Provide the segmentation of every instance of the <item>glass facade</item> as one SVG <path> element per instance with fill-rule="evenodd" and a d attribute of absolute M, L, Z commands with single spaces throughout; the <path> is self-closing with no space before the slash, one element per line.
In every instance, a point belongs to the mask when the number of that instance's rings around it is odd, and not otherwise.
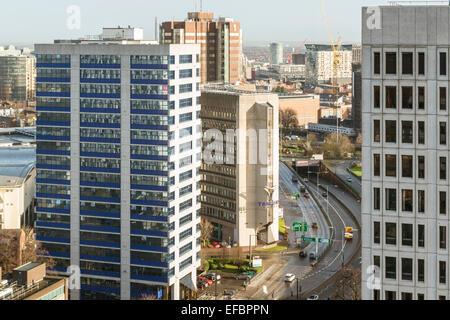
<path fill-rule="evenodd" d="M 55 55 L 38 53 L 38 89 L 43 95 L 38 96 L 37 155 L 37 236 L 57 262 L 56 271 L 64 272 L 71 260 L 79 261 L 81 272 L 81 299 L 118 299 L 124 291 L 129 292 L 130 298 L 138 298 L 144 294 L 162 297 L 162 288 L 168 286 L 168 278 L 189 268 L 188 255 L 194 261 L 199 248 L 195 230 L 198 188 L 196 183 L 199 161 L 195 162 L 194 137 L 200 122 L 192 116 L 199 108 L 192 68 L 176 72 L 170 69 L 171 64 L 192 62 L 192 54 L 179 59 L 169 55 L 131 55 L 130 82 L 125 84 L 122 78 L 125 72 L 121 65 L 125 59 L 120 55 Z M 71 74 L 75 65 L 80 76 L 79 93 L 71 92 Z M 69 250 L 74 245 L 73 216 L 79 217 L 79 241 L 76 250 Z M 187 80 L 192 77 L 192 83 L 177 88 L 169 83 L 177 77 Z M 122 261 L 123 241 L 128 242 L 130 261 Z M 132 282 L 121 283 L 121 274 L 127 269 Z M 122 218 L 129 216 L 129 227 L 124 231 Z M 182 242 L 183 251 L 172 248 L 177 240 Z M 79 114 L 70 111 L 75 100 Z M 183 146 L 178 146 L 175 138 L 184 138 Z M 186 93 L 180 100 L 175 93 L 182 91 Z M 130 128 L 125 136 L 122 130 L 125 124 Z M 179 132 L 171 125 L 183 124 Z M 122 96 L 124 85 L 130 94 Z M 124 167 L 129 171 L 129 177 L 124 177 Z M 73 186 L 74 176 L 80 185 Z M 178 160 L 177 154 L 186 153 Z M 130 233 L 125 239 L 122 232 Z M 185 110 L 182 115 L 177 108 Z M 177 260 L 181 253 L 183 260 Z M 126 105 L 128 112 L 122 111 Z"/>

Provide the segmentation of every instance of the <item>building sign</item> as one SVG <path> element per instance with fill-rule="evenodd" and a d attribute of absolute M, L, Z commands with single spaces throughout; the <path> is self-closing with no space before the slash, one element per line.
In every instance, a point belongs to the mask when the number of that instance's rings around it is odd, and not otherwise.
<path fill-rule="evenodd" d="M 258 258 L 260 259 L 256 259 L 256 258 L 252 260 L 252 267 L 255 268 L 262 267 L 262 259 Z"/>
<path fill-rule="evenodd" d="M 260 202 L 258 202 L 259 207 L 271 207 L 276 206 L 280 204 L 280 201 L 278 200 L 276 201 Z"/>

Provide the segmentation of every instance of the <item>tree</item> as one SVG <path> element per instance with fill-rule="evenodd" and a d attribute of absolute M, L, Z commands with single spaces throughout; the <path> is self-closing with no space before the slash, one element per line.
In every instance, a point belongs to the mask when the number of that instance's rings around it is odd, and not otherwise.
<path fill-rule="evenodd" d="M 280 121 L 283 128 L 293 128 L 298 126 L 298 120 L 296 116 L 296 114 L 294 110 L 290 108 L 285 108 L 287 109 L 280 109 Z"/>
<path fill-rule="evenodd" d="M 34 231 L 31 227 L 25 227 L 24 229 L 19 231 L 15 230 L 7 230 L 0 233 L 0 266 L 2 269 L 2 273 L 5 274 L 12 272 L 13 269 L 21 265 L 31 262 L 35 262 L 46 263 L 47 267 L 52 268 L 56 264 L 54 260 L 48 256 L 48 252 L 42 246 L 40 242 L 36 241 Z"/>
<path fill-rule="evenodd" d="M 206 247 L 207 243 L 209 242 L 214 229 L 212 223 L 207 220 L 202 218 L 200 224 L 200 232 L 201 230 L 200 240 L 202 244 L 202 247 Z"/>
<path fill-rule="evenodd" d="M 281 86 L 278 86 L 274 88 L 273 87 L 272 92 L 279 93 L 288 93 L 288 92 L 286 88 Z"/>
<path fill-rule="evenodd" d="M 330 133 L 325 137 L 325 141 L 323 146 L 323 150 L 327 157 L 330 158 L 336 157 L 334 158 L 339 159 L 346 153 L 354 153 L 354 146 L 348 136 L 342 134 Z M 338 135 L 338 140 L 336 136 L 336 135 Z"/>
<path fill-rule="evenodd" d="M 342 269 L 341 275 L 341 279 L 336 284 L 336 289 L 335 293 L 336 299 L 343 300 L 361 300 L 361 270 L 353 267 L 349 266 Z"/>

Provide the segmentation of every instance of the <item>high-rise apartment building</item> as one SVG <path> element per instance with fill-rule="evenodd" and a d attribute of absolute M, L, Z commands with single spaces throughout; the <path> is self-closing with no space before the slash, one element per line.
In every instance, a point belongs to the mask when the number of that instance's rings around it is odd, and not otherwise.
<path fill-rule="evenodd" d="M 363 47 L 362 74 L 363 181 L 362 188 L 362 298 L 388 300 L 421 300 L 450 299 L 449 218 L 450 214 L 449 137 L 449 89 L 450 7 L 439 5 L 417 6 L 401 5 L 362 9 L 362 43 Z"/>
<path fill-rule="evenodd" d="M 201 134 L 199 76 L 199 45 L 155 45 L 141 39 L 140 33 L 129 29 L 122 33 L 107 28 L 101 41 L 58 41 L 54 44 L 36 44 L 38 74 L 37 99 L 37 210 L 36 236 L 57 263 L 56 271 L 64 273 L 70 265 L 81 270 L 81 292 L 72 291 L 72 299 L 136 299 L 146 294 L 165 299 L 189 299 L 195 286 L 196 270 L 200 263 L 199 255 L 200 217 L 199 189 L 201 152 L 200 140 Z"/>
<path fill-rule="evenodd" d="M 333 72 L 334 54 L 331 45 L 311 44 L 306 44 L 306 70 L 308 83 L 318 83 L 329 82 L 333 77 Z M 343 45 L 340 52 L 341 58 L 340 64 L 337 71 L 337 78 L 338 82 L 351 82 L 352 76 L 352 45 Z"/>
<path fill-rule="evenodd" d="M 204 138 L 211 138 L 211 130 L 219 131 L 222 138 L 214 136 L 214 146 L 209 150 L 208 143 L 204 140 L 204 149 L 214 155 L 214 162 L 204 155 L 201 170 L 201 215 L 214 224 L 213 238 L 219 241 L 234 242 L 241 246 L 256 245 L 257 239 L 265 243 L 271 243 L 278 240 L 279 231 L 278 227 L 279 185 L 278 166 L 279 168 L 278 123 L 279 103 L 277 94 L 245 91 L 219 86 L 208 86 L 202 89 L 201 100 L 202 107 L 201 115 Z"/>
<path fill-rule="evenodd" d="M 163 22 L 160 28 L 160 40 L 161 44 L 200 44 L 201 50 L 200 57 L 201 71 L 200 75 L 202 83 L 211 82 L 216 82 L 233 83 L 241 80 L 242 68 L 241 69 L 242 41 L 242 33 L 239 22 L 235 22 L 232 18 L 224 18 L 214 19 L 214 14 L 206 12 L 190 12 L 186 21 L 179 21 Z"/>
<path fill-rule="evenodd" d="M 30 100 L 34 100 L 35 94 L 35 87 L 36 71 L 35 64 L 36 60 L 29 50 L 25 49 L 21 50 L 17 49 L 13 46 L 10 46 L 6 49 L 0 46 L 0 100 L 19 102 Z"/>

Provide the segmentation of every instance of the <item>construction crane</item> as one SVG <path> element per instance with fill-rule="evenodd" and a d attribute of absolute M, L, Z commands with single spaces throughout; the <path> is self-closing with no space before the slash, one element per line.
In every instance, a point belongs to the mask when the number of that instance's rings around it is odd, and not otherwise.
<path fill-rule="evenodd" d="M 306 42 L 310 40 L 309 39 L 305 39 L 301 45 L 302 46 L 300 46 L 295 50 L 293 54 L 298 54 L 303 48 Z M 293 55 L 289 55 L 288 58 L 288 63 L 292 63 Z"/>
<path fill-rule="evenodd" d="M 334 98 L 334 108 L 336 112 L 336 125 L 337 129 L 336 134 L 337 144 L 339 144 L 339 128 L 338 105 L 338 92 L 339 94 L 338 87 L 338 71 L 341 64 L 341 57 L 342 59 L 341 50 L 342 37 L 338 38 L 337 46 L 335 46 L 333 38 L 329 24 L 323 0 L 320 0 L 320 2 L 322 13 L 327 30 L 329 38 L 333 53 L 333 64 L 332 79 L 331 83 L 332 87 L 332 95 Z M 336 172 L 336 160 L 335 161 L 335 174 Z"/>

